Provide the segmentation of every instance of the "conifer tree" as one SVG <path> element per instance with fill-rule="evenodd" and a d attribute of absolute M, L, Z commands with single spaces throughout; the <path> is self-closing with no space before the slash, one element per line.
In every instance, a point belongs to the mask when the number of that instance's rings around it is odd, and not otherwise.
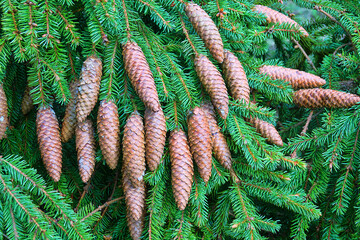
<path fill-rule="evenodd" d="M 360 239 L 360 139 L 360 102 L 358 83 L 360 79 L 360 5 L 358 0 L 243 0 L 0 0 L 0 239 L 289 239 Z M 206 161 L 198 161 L 202 151 L 206 153 Z"/>

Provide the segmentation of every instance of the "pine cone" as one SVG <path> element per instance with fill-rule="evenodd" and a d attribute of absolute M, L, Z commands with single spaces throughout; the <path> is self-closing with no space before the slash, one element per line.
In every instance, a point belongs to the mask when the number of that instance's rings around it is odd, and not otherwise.
<path fill-rule="evenodd" d="M 142 184 L 145 171 L 145 145 L 144 128 L 143 121 L 141 117 L 137 112 L 133 112 L 127 120 L 124 130 L 123 143 L 123 156 L 124 164 L 129 174 L 129 178 L 134 187 L 138 187 Z"/>
<path fill-rule="evenodd" d="M 255 5 L 253 9 L 255 11 L 259 13 L 261 13 L 265 15 L 268 23 L 273 22 L 271 23 L 287 24 L 291 25 L 295 28 L 299 29 L 302 34 L 306 37 L 310 36 L 309 35 L 307 31 L 301 26 L 296 22 L 290 18 L 283 14 L 277 11 L 272 9 L 265 6 L 259 5 Z"/>
<path fill-rule="evenodd" d="M 75 133 L 76 135 L 76 144 L 77 156 L 79 168 L 80 175 L 83 182 L 86 183 L 90 178 L 94 170 L 95 164 L 95 146 L 94 131 L 91 120 L 87 119 L 87 120 L 77 124 Z"/>
<path fill-rule="evenodd" d="M 0 85 L 0 140 L 4 138 L 6 135 L 6 130 L 9 125 L 8 111 L 7 100 L 5 93 L 3 89 L 2 85 Z"/>
<path fill-rule="evenodd" d="M 319 87 L 327 83 L 326 82 L 325 80 L 315 75 L 295 69 L 286 68 L 284 67 L 267 65 L 263 65 L 259 70 L 261 71 L 259 72 L 269 76 L 273 79 L 282 79 L 291 84 L 294 89 Z"/>
<path fill-rule="evenodd" d="M 62 142 L 67 142 L 73 136 L 75 132 L 76 122 L 76 102 L 78 91 L 78 81 L 74 81 L 70 83 L 70 86 L 71 98 L 66 107 L 65 114 L 62 125 L 61 132 L 61 136 Z"/>
<path fill-rule="evenodd" d="M 52 179 L 57 183 L 60 179 L 62 164 L 62 149 L 60 136 L 59 125 L 55 113 L 51 107 L 42 107 L 38 109 L 36 123 L 37 127 L 37 131 L 38 141 L 42 159 L 49 174 Z"/>
<path fill-rule="evenodd" d="M 197 74 L 200 80 L 209 94 L 212 102 L 217 111 L 222 118 L 226 119 L 228 112 L 228 104 L 229 102 L 227 90 L 223 79 L 220 73 L 217 69 L 207 57 L 203 55 L 200 55 L 195 58 L 195 66 Z"/>
<path fill-rule="evenodd" d="M 294 94 L 293 100 L 294 104 L 301 106 L 299 107 L 312 108 L 310 109 L 323 107 L 332 108 L 347 108 L 352 106 L 360 102 L 360 97 L 356 95 L 329 89 L 313 88 L 315 89 L 303 89 L 296 92 Z"/>
<path fill-rule="evenodd" d="M 101 77 L 102 75 L 102 64 L 100 59 L 97 56 L 93 55 L 87 58 L 82 67 L 80 79 L 78 87 L 78 92 L 76 104 L 76 108 L 77 122 L 81 122 L 85 120 L 92 110 L 96 104 L 98 97 Z"/>
<path fill-rule="evenodd" d="M 211 54 L 217 62 L 222 63 L 224 58 L 224 52 L 222 39 L 216 26 L 208 14 L 198 5 L 194 3 L 187 3 L 186 6 L 185 11 L 188 17 L 194 28 L 198 34 L 202 39 L 204 41 L 205 45 L 209 50 Z"/>
<path fill-rule="evenodd" d="M 135 220 L 128 212 L 127 216 L 127 220 L 130 234 L 132 239 L 135 240 L 140 240 L 144 226 L 144 215 L 139 218 L 141 219 L 137 220 Z"/>
<path fill-rule="evenodd" d="M 283 146 L 283 142 L 280 135 L 276 129 L 273 125 L 265 121 L 261 120 L 257 118 L 250 118 L 248 121 L 255 127 L 257 132 L 261 134 L 260 135 L 268 140 L 268 142 L 272 143 L 279 146 Z"/>
<path fill-rule="evenodd" d="M 123 167 L 123 186 L 125 197 L 126 206 L 127 206 L 128 217 L 132 217 L 135 221 L 138 221 L 143 215 L 145 211 L 145 184 L 143 180 L 139 182 L 139 185 L 135 187 L 130 179 L 131 169 L 129 169 L 125 167 L 124 169 Z"/>
<path fill-rule="evenodd" d="M 188 120 L 188 131 L 190 147 L 191 152 L 194 159 L 198 167 L 200 175 L 203 179 L 206 184 L 211 176 L 212 164 L 212 154 L 211 137 L 209 125 L 207 118 L 205 114 L 201 108 L 195 107 L 189 115 Z"/>
<path fill-rule="evenodd" d="M 144 118 L 145 124 L 145 135 L 146 143 L 145 147 L 146 151 L 146 158 L 147 164 L 151 172 L 158 168 L 164 149 L 166 137 L 166 122 L 164 114 L 161 108 L 157 113 L 150 110 L 151 109 L 146 109 Z"/>
<path fill-rule="evenodd" d="M 242 99 L 248 104 L 250 100 L 250 90 L 247 79 L 246 74 L 240 62 L 236 56 L 232 53 L 229 51 L 225 51 L 225 56 L 224 61 L 222 65 L 223 69 L 223 72 L 232 96 L 235 100 L 237 100 L 241 101 Z"/>
<path fill-rule="evenodd" d="M 34 107 L 32 98 L 30 94 L 30 89 L 28 86 L 25 90 L 21 105 L 21 109 L 23 114 L 24 115 L 28 114 Z"/>
<path fill-rule="evenodd" d="M 140 98 L 144 103 L 146 107 L 150 108 L 153 111 L 159 111 L 161 107 L 160 104 L 153 76 L 147 61 L 141 48 L 134 42 L 127 42 L 123 49 L 123 54 L 125 69 L 128 75 L 132 85 L 135 89 Z"/>
<path fill-rule="evenodd" d="M 213 107 L 210 103 L 206 103 L 202 105 L 202 108 L 208 120 L 211 135 L 212 143 L 212 150 L 216 159 L 217 159 L 224 168 L 229 170 L 231 169 L 232 161 L 231 153 L 229 148 L 225 137 L 217 123 Z"/>
<path fill-rule="evenodd" d="M 190 194 L 193 181 L 193 176 L 194 172 L 193 168 L 193 164 L 189 147 L 186 135 L 182 130 L 173 130 L 170 135 L 169 140 L 169 147 L 171 163 L 172 178 L 172 182 L 173 192 L 177 206 L 180 210 L 184 210 L 188 202 Z"/>
<path fill-rule="evenodd" d="M 102 100 L 98 112 L 97 123 L 98 129 L 99 143 L 102 153 L 107 164 L 111 169 L 115 169 L 117 165 L 120 153 L 120 142 L 119 133 L 120 135 L 119 122 L 118 109 L 115 103 L 111 101 Z"/>

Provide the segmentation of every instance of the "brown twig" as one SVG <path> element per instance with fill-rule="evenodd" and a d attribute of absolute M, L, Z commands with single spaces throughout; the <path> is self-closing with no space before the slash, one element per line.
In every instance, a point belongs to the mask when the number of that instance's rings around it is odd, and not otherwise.
<path fill-rule="evenodd" d="M 80 220 L 80 222 L 81 222 L 95 214 L 97 212 L 118 201 L 124 198 L 124 196 L 120 196 L 122 197 L 119 197 L 110 201 L 105 202 L 104 204 L 98 207 L 87 215 Z"/>
<path fill-rule="evenodd" d="M 315 66 L 310 58 L 302 47 L 297 40 L 292 37 L 292 40 L 300 50 L 303 54 L 307 60 L 308 62 L 315 71 L 317 72 L 317 70 Z"/>
<path fill-rule="evenodd" d="M 181 24 L 183 31 L 185 35 L 193 50 L 196 56 L 198 55 L 198 53 L 195 47 L 190 38 L 184 22 L 182 17 L 180 13 L 179 13 Z"/>
<path fill-rule="evenodd" d="M 129 41 L 131 38 L 130 30 L 130 26 L 127 12 L 125 2 L 126 1 L 122 0 L 125 20 L 126 22 L 126 27 L 127 37 Z"/>
<path fill-rule="evenodd" d="M 313 114 L 314 111 L 312 110 L 309 115 L 305 124 L 302 131 L 301 131 L 300 135 L 303 136 L 305 135 L 308 129 L 309 124 L 312 118 Z M 297 146 L 296 148 L 292 154 L 291 155 L 290 154 L 291 158 L 296 158 L 297 154 L 296 155 L 297 151 Z"/>

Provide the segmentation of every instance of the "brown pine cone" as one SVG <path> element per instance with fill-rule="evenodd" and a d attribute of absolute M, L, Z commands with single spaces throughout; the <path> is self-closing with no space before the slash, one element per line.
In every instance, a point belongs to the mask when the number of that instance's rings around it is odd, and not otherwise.
<path fill-rule="evenodd" d="M 248 121 L 255 127 L 257 132 L 260 133 L 261 136 L 265 138 L 271 143 L 279 146 L 283 146 L 283 142 L 280 135 L 276 129 L 275 126 L 265 121 L 261 120 L 257 118 L 250 118 Z"/>
<path fill-rule="evenodd" d="M 127 219 L 128 225 L 131 238 L 134 240 L 140 240 L 144 226 L 144 216 L 142 216 L 139 220 L 135 220 L 128 212 Z"/>
<path fill-rule="evenodd" d="M 225 51 L 225 56 L 223 64 L 222 64 L 224 76 L 231 93 L 232 97 L 236 100 L 237 100 L 241 101 L 242 99 L 248 104 L 250 100 L 250 90 L 247 79 L 246 74 L 240 62 L 236 56 L 232 53 L 229 51 Z"/>
<path fill-rule="evenodd" d="M 119 122 L 118 109 L 115 103 L 111 101 L 102 100 L 99 107 L 97 121 L 98 130 L 99 142 L 100 147 L 105 160 L 110 169 L 115 169 L 117 165 L 120 153 L 120 142 L 119 133 L 120 135 Z"/>
<path fill-rule="evenodd" d="M 96 104 L 98 97 L 101 77 L 102 75 L 102 63 L 100 59 L 94 55 L 90 55 L 83 64 L 79 83 L 78 88 L 78 92 L 76 104 L 76 114 L 77 122 L 81 122 L 85 120 L 92 110 Z"/>
<path fill-rule="evenodd" d="M 147 61 L 144 54 L 139 46 L 134 42 L 127 42 L 123 49 L 123 56 L 125 68 L 127 74 L 130 80 L 132 85 L 142 101 L 144 102 L 145 106 L 149 108 L 153 111 L 159 111 L 161 107 L 160 104 L 153 76 Z"/>
<path fill-rule="evenodd" d="M 255 11 L 259 13 L 261 13 L 265 15 L 268 23 L 273 22 L 271 23 L 287 24 L 291 25 L 295 28 L 299 29 L 302 34 L 306 37 L 310 36 L 309 35 L 307 31 L 301 26 L 296 22 L 287 16 L 277 11 L 272 9 L 265 6 L 259 5 L 255 5 L 253 9 Z"/>
<path fill-rule="evenodd" d="M 95 164 L 95 146 L 94 131 L 92 123 L 88 118 L 82 122 L 77 124 L 75 133 L 76 135 L 76 146 L 78 163 L 80 175 L 83 182 L 86 183 L 90 178 L 94 170 Z"/>
<path fill-rule="evenodd" d="M 193 157 L 198 167 L 200 175 L 206 184 L 211 176 L 212 164 L 212 154 L 211 137 L 209 125 L 207 118 L 203 110 L 199 107 L 195 107 L 190 113 L 188 119 L 188 130 L 190 149 Z"/>
<path fill-rule="evenodd" d="M 227 90 L 223 79 L 220 73 L 217 69 L 207 57 L 203 55 L 200 55 L 195 58 L 195 62 L 194 62 L 197 74 L 200 80 L 204 86 L 211 98 L 212 103 L 219 114 L 223 119 L 226 119 L 228 112 L 228 104 L 229 102 Z"/>
<path fill-rule="evenodd" d="M 70 83 L 70 86 L 71 98 L 69 101 L 66 107 L 65 114 L 62 125 L 61 132 L 61 136 L 62 142 L 67 142 L 73 136 L 75 132 L 76 122 L 76 102 L 78 91 L 78 81 L 74 81 Z"/>
<path fill-rule="evenodd" d="M 132 217 L 135 221 L 138 221 L 143 215 L 145 211 L 145 184 L 143 180 L 139 182 L 139 185 L 135 187 L 132 183 L 130 179 L 131 169 L 126 168 L 126 167 L 127 166 L 123 167 L 123 186 L 128 215 L 128 217 Z"/>
<path fill-rule="evenodd" d="M 347 108 L 352 106 L 360 102 L 360 97 L 356 95 L 329 89 L 313 88 L 315 89 L 304 89 L 294 92 L 293 103 L 301 107 L 310 108 L 312 109 L 324 107 L 331 108 Z"/>
<path fill-rule="evenodd" d="M 145 126 L 145 135 L 146 143 L 145 147 L 146 151 L 146 158 L 147 164 L 151 172 L 158 168 L 164 149 L 166 137 L 166 122 L 164 114 L 161 108 L 157 113 L 150 110 L 151 109 L 146 109 L 144 118 Z"/>
<path fill-rule="evenodd" d="M 5 132 L 6 133 L 7 128 L 9 125 L 8 111 L 7 100 L 4 90 L 2 85 L 0 85 L 0 140 L 4 138 L 6 136 Z"/>
<path fill-rule="evenodd" d="M 212 143 L 212 150 L 216 159 L 217 159 L 224 168 L 229 170 L 231 169 L 232 161 L 231 153 L 229 148 L 225 137 L 217 123 L 213 107 L 210 103 L 206 103 L 202 105 L 202 108 L 208 120 L 211 135 Z"/>
<path fill-rule="evenodd" d="M 327 83 L 326 82 L 325 80 L 315 75 L 295 69 L 292 69 L 279 66 L 263 65 L 259 70 L 261 71 L 259 72 L 269 76 L 273 79 L 280 79 L 285 80 L 285 81 L 290 83 L 294 89 L 307 88 L 312 88 L 319 87 Z"/>
<path fill-rule="evenodd" d="M 145 144 L 144 129 L 143 120 L 138 112 L 133 112 L 127 120 L 124 130 L 123 143 L 123 159 L 126 169 L 129 174 L 129 178 L 133 186 L 137 187 L 141 186 L 145 172 Z"/>
<path fill-rule="evenodd" d="M 211 54 L 217 62 L 222 63 L 224 58 L 224 52 L 222 39 L 216 26 L 210 17 L 200 6 L 196 4 L 191 2 L 186 4 L 185 11 L 188 17 L 194 28 L 198 34 L 202 39 L 204 41 L 205 45 L 209 50 Z"/>
<path fill-rule="evenodd" d="M 37 131 L 38 141 L 42 159 L 49 174 L 52 179 L 57 183 L 60 179 L 62 164 L 62 148 L 61 143 L 59 125 L 55 113 L 51 107 L 42 107 L 38 109 L 36 123 L 37 127 Z"/>
<path fill-rule="evenodd" d="M 32 98 L 30 94 L 30 87 L 27 87 L 25 90 L 21 105 L 21 109 L 23 114 L 24 115 L 28 114 L 34 107 Z"/>
<path fill-rule="evenodd" d="M 188 202 L 190 194 L 193 181 L 193 176 L 194 172 L 193 167 L 193 163 L 186 135 L 182 130 L 173 130 L 170 135 L 169 140 L 169 147 L 171 163 L 172 178 L 172 182 L 173 192 L 177 206 L 180 210 L 184 210 Z"/>

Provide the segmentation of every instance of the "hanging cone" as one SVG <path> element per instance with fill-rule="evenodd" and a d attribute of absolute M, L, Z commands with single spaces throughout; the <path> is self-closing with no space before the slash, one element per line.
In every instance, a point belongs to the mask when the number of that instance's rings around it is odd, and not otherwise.
<path fill-rule="evenodd" d="M 211 135 L 212 143 L 212 150 L 214 154 L 215 157 L 225 169 L 229 170 L 231 169 L 232 161 L 231 153 L 229 148 L 225 137 L 217 123 L 213 107 L 210 103 L 206 103 L 202 105 L 202 108 L 208 120 Z"/>
<path fill-rule="evenodd" d="M 206 184 L 211 176 L 212 164 L 212 154 L 211 137 L 208 120 L 205 114 L 201 108 L 195 107 L 189 115 L 188 120 L 188 130 L 190 149 L 193 157 L 198 167 L 200 175 Z"/>
<path fill-rule="evenodd" d="M 139 185 L 135 187 L 132 183 L 129 177 L 129 174 L 131 174 L 131 169 L 127 168 L 127 166 L 126 165 L 123 169 L 123 186 L 128 215 L 130 217 L 136 221 L 138 221 L 143 216 L 145 209 L 145 185 L 144 181 L 139 182 Z"/>
<path fill-rule="evenodd" d="M 216 26 L 210 17 L 200 6 L 196 4 L 191 2 L 186 4 L 185 12 L 197 33 L 202 39 L 213 57 L 217 62 L 222 63 L 224 58 L 224 52 L 222 39 Z"/>
<path fill-rule="evenodd" d="M 259 5 L 255 5 L 253 9 L 255 11 L 259 13 L 261 13 L 265 15 L 267 19 L 267 22 L 270 23 L 288 24 L 293 26 L 294 28 L 299 29 L 302 34 L 306 37 L 310 36 L 309 35 L 308 33 L 303 27 L 293 20 L 285 15 L 279 12 L 265 6 Z"/>
<path fill-rule="evenodd" d="M 294 89 L 307 88 L 312 88 L 319 87 L 327 83 L 326 82 L 325 80 L 315 75 L 295 69 L 286 68 L 284 67 L 267 65 L 263 65 L 259 70 L 261 71 L 259 72 L 269 76 L 273 79 L 281 79 L 285 81 L 290 83 Z"/>
<path fill-rule="evenodd" d="M 223 119 L 226 119 L 228 112 L 228 104 L 229 102 L 227 90 L 223 79 L 220 73 L 217 69 L 207 57 L 203 55 L 200 55 L 195 58 L 195 62 L 194 62 L 197 74 L 200 80 L 204 86 L 211 98 L 212 103 L 219 114 Z"/>
<path fill-rule="evenodd" d="M 151 172 L 158 168 L 164 149 L 166 137 L 166 122 L 164 114 L 161 108 L 157 113 L 150 110 L 151 109 L 146 109 L 144 118 L 145 126 L 145 137 L 146 141 L 145 148 L 146 158 L 147 164 Z"/>
<path fill-rule="evenodd" d="M 236 56 L 232 53 L 229 51 L 225 51 L 225 56 L 224 61 L 222 65 L 223 69 L 223 72 L 232 96 L 235 100 L 239 100 L 239 101 L 243 100 L 248 104 L 250 100 L 250 90 L 247 79 L 246 74 L 240 62 Z"/>
<path fill-rule="evenodd" d="M 145 172 L 145 148 L 144 127 L 142 118 L 138 112 L 133 112 L 127 120 L 124 130 L 123 143 L 123 160 L 127 170 L 131 182 L 134 187 L 138 187 L 141 186 Z"/>
<path fill-rule="evenodd" d="M 6 130 L 9 125 L 8 111 L 7 100 L 4 90 L 2 85 L 0 85 L 0 140 L 4 138 L 6 135 Z"/>
<path fill-rule="evenodd" d="M 78 81 L 74 81 L 70 83 L 70 86 L 71 98 L 66 107 L 65 114 L 62 125 L 61 132 L 61 136 L 62 142 L 67 142 L 73 136 L 75 132 L 76 122 L 76 102 L 78 91 Z"/>
<path fill-rule="evenodd" d="M 170 135 L 169 140 L 169 147 L 171 163 L 171 167 L 172 185 L 174 197 L 176 202 L 177 206 L 180 210 L 184 210 L 188 202 L 190 194 L 193 181 L 193 175 L 194 173 L 193 168 L 193 164 L 189 147 L 186 135 L 182 130 L 173 130 Z"/>
<path fill-rule="evenodd" d="M 142 101 L 144 102 L 145 106 L 149 108 L 153 111 L 159 111 L 161 107 L 160 104 L 153 76 L 147 61 L 141 48 L 134 42 L 127 42 L 123 49 L 123 56 L 125 68 L 127 74 L 130 80 L 132 85 Z"/>
<path fill-rule="evenodd" d="M 30 89 L 28 86 L 25 90 L 21 105 L 21 109 L 23 114 L 24 115 L 28 114 L 34 107 L 32 98 L 30 94 Z"/>
<path fill-rule="evenodd" d="M 90 55 L 83 64 L 79 83 L 78 88 L 78 92 L 76 104 L 76 110 L 77 122 L 81 122 L 85 120 L 92 110 L 96 104 L 98 97 L 101 77 L 102 75 L 102 65 L 101 61 L 96 55 Z"/>
<path fill-rule="evenodd" d="M 294 93 L 293 102 L 300 107 L 311 108 L 311 109 L 324 107 L 331 108 L 347 108 L 352 106 L 360 102 L 360 97 L 356 95 L 329 89 L 313 88 L 315 89 L 303 89 L 298 91 Z"/>
<path fill-rule="evenodd" d="M 76 125 L 76 145 L 77 155 L 79 170 L 81 178 L 84 183 L 88 182 L 90 178 L 93 173 L 95 165 L 95 147 L 94 130 L 91 121 L 88 119 Z"/>
<path fill-rule="evenodd" d="M 127 217 L 127 221 L 131 237 L 134 240 L 140 240 L 141 236 L 144 226 L 144 216 L 142 216 L 139 220 L 135 220 L 128 212 Z"/>
<path fill-rule="evenodd" d="M 60 178 L 62 165 L 62 151 L 60 135 L 59 126 L 55 113 L 51 107 L 42 107 L 38 109 L 36 123 L 37 127 L 37 131 L 38 141 L 42 159 L 49 174 L 52 179 L 56 182 L 58 182 Z"/>
<path fill-rule="evenodd" d="M 102 100 L 99 107 L 97 121 L 97 125 L 99 140 L 99 144 L 103 155 L 106 162 L 110 169 L 115 169 L 117 165 L 120 153 L 120 142 L 119 133 L 120 135 L 119 122 L 118 109 L 115 103 L 111 101 Z"/>
<path fill-rule="evenodd" d="M 283 146 L 283 142 L 280 135 L 274 126 L 274 125 L 271 124 L 265 121 L 261 120 L 257 118 L 250 118 L 248 121 L 255 127 L 257 132 L 260 133 L 261 136 L 265 138 L 271 143 L 279 146 Z"/>

